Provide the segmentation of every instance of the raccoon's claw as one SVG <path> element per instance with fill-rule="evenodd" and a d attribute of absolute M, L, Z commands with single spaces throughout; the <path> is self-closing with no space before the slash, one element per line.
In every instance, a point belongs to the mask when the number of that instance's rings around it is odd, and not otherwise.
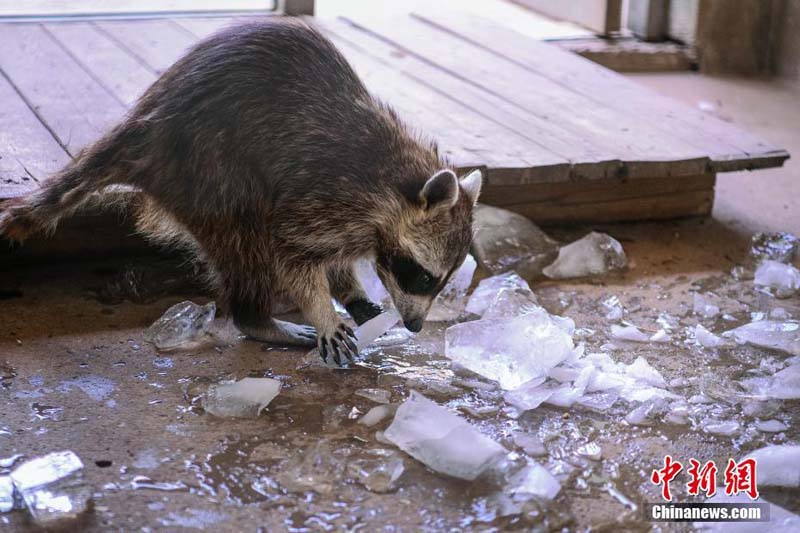
<path fill-rule="evenodd" d="M 329 355 L 338 366 L 342 367 L 342 357 L 344 356 L 348 361 L 352 362 L 358 353 L 358 349 L 355 343 L 355 336 L 353 330 L 341 322 L 331 336 L 319 336 L 318 341 L 318 349 L 323 362 L 327 363 Z"/>

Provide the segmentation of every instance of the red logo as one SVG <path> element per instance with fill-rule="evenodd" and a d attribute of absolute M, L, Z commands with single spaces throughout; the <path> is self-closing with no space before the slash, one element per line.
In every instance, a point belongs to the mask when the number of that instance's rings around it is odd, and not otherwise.
<path fill-rule="evenodd" d="M 749 458 L 741 461 L 737 464 L 733 459 L 729 459 L 728 464 L 724 472 L 725 482 L 725 493 L 728 495 L 735 495 L 741 492 L 745 492 L 752 500 L 758 499 L 758 491 L 756 481 L 756 463 L 755 459 Z"/>
<path fill-rule="evenodd" d="M 744 492 L 753 500 L 758 499 L 758 493 L 756 481 L 756 459 L 748 458 L 737 463 L 734 459 L 729 459 L 724 472 L 725 495 L 734 495 Z M 716 494 L 717 486 L 717 466 L 713 460 L 702 464 L 697 460 L 691 457 L 687 471 L 690 479 L 686 486 L 689 495 L 699 495 L 702 491 L 708 498 Z M 674 480 L 683 469 L 683 465 L 679 461 L 673 460 L 670 455 L 665 455 L 663 468 L 652 471 L 651 480 L 653 484 L 662 486 L 662 498 L 667 501 L 672 501 L 672 495 L 670 489 L 670 482 Z"/>

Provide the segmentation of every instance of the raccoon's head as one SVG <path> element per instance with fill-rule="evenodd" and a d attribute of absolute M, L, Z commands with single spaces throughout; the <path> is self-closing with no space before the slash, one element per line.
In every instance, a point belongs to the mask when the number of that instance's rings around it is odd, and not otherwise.
<path fill-rule="evenodd" d="M 381 244 L 376 257 L 377 272 L 402 317 L 405 327 L 412 332 L 420 331 L 433 301 L 455 271 L 459 268 L 468 252 L 472 241 L 472 213 L 481 189 L 481 172 L 476 169 L 460 179 L 450 170 L 441 170 L 427 180 L 414 198 L 410 212 L 396 221 Z"/>

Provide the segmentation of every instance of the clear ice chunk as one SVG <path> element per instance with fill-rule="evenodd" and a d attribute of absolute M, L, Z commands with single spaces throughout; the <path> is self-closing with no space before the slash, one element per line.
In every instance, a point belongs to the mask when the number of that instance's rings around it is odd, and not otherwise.
<path fill-rule="evenodd" d="M 787 425 L 780 421 L 775 419 L 771 419 L 769 420 L 759 421 L 755 423 L 755 426 L 758 431 L 765 433 L 779 433 L 785 431 L 790 428 Z"/>
<path fill-rule="evenodd" d="M 639 405 L 626 415 L 625 420 L 632 425 L 647 426 L 652 425 L 662 416 L 668 412 L 668 405 L 666 401 L 659 398 L 646 401 Z"/>
<path fill-rule="evenodd" d="M 509 271 L 516 271 L 524 277 L 530 279 L 540 276 L 543 268 L 554 261 L 558 254 L 558 244 L 544 233 L 528 218 L 508 210 L 479 204 L 475 211 L 473 248 L 477 260 L 482 267 L 494 274 L 498 274 Z"/>
<path fill-rule="evenodd" d="M 626 374 L 641 382 L 651 385 L 655 387 L 665 388 L 667 384 L 663 376 L 654 368 L 650 364 L 644 357 L 638 356 L 634 362 L 626 367 Z"/>
<path fill-rule="evenodd" d="M 630 325 L 625 326 L 613 324 L 611 327 L 611 337 L 618 340 L 637 342 L 650 342 L 650 336 L 640 330 L 636 326 Z"/>
<path fill-rule="evenodd" d="M 800 363 L 795 363 L 777 372 L 773 376 L 751 378 L 743 380 L 742 384 L 749 392 L 755 396 L 763 398 L 780 399 L 800 399 Z"/>
<path fill-rule="evenodd" d="M 462 323 L 449 327 L 445 335 L 445 355 L 453 361 L 470 370 L 498 382 L 503 389 L 512 390 L 533 379 L 546 376 L 548 371 L 574 354 L 575 348 L 571 336 L 554 321 L 546 311 L 541 310 L 510 319 L 485 319 Z"/>
<path fill-rule="evenodd" d="M 460 417 L 412 390 L 409 398 L 399 406 L 392 423 L 384 432 L 384 437 L 401 449 L 433 470 L 451 476 L 467 480 L 474 480 L 488 467 L 507 453 L 505 448 L 484 435 Z"/>
<path fill-rule="evenodd" d="M 746 457 L 756 459 L 757 465 L 756 477 L 758 486 L 774 486 L 796 488 L 800 487 L 800 445 L 771 445 L 751 452 Z"/>
<path fill-rule="evenodd" d="M 24 462 L 12 471 L 10 477 L 17 493 L 26 506 L 31 517 L 38 526 L 47 528 L 58 527 L 77 519 L 89 509 L 92 493 L 91 488 L 84 484 L 82 476 L 83 463 L 72 450 L 52 453 Z"/>
<path fill-rule="evenodd" d="M 724 436 L 732 436 L 736 435 L 740 432 L 741 426 L 736 420 L 726 420 L 722 421 L 714 419 L 708 419 L 701 424 L 704 432 L 715 435 Z"/>
<path fill-rule="evenodd" d="M 257 418 L 261 412 L 279 393 L 281 386 L 279 381 L 268 378 L 253 378 L 247 377 L 237 381 L 230 381 L 211 385 L 201 398 L 201 405 L 205 411 L 215 416 L 222 417 Z"/>
<path fill-rule="evenodd" d="M 306 449 L 296 451 L 294 455 L 280 465 L 280 469 L 276 479 L 287 491 L 298 493 L 313 491 L 319 494 L 329 494 L 333 491 L 336 481 L 341 479 L 345 466 L 344 462 L 335 452 L 327 440 L 319 440 L 313 445 Z"/>
<path fill-rule="evenodd" d="M 378 456 L 374 458 L 357 459 L 349 462 L 347 468 L 350 475 L 371 492 L 380 493 L 388 493 L 397 489 L 397 483 L 405 470 L 404 460 L 397 451 L 380 449 L 371 451 L 372 455 Z"/>
<path fill-rule="evenodd" d="M 658 331 L 649 338 L 649 342 L 662 343 L 667 343 L 672 340 L 670 336 L 665 329 L 661 329 Z"/>
<path fill-rule="evenodd" d="M 627 266 L 627 260 L 622 245 L 616 240 L 607 234 L 592 232 L 581 239 L 562 247 L 559 251 L 557 259 L 550 265 L 544 268 L 543 272 L 547 277 L 555 279 L 562 279 L 604 274 L 610 271 L 622 269 Z"/>
<path fill-rule="evenodd" d="M 519 447 L 527 454 L 532 457 L 538 457 L 548 455 L 544 444 L 538 436 L 520 432 L 515 432 L 513 435 L 513 441 L 515 445 Z"/>
<path fill-rule="evenodd" d="M 545 468 L 532 460 L 531 464 L 523 468 L 509 478 L 509 485 L 507 490 L 516 496 L 523 495 L 528 495 L 547 500 L 551 500 L 557 496 L 560 491 L 561 486 L 557 479 Z"/>
<path fill-rule="evenodd" d="M 791 265 L 772 260 L 764 260 L 759 266 L 755 272 L 754 281 L 756 285 L 769 287 L 774 290 L 775 296 L 779 298 L 788 298 L 792 296 L 800 290 L 800 270 Z"/>
<path fill-rule="evenodd" d="M 391 400 L 391 392 L 387 390 L 378 388 L 365 388 L 356 390 L 354 394 L 373 402 L 380 404 L 388 404 Z"/>
<path fill-rule="evenodd" d="M 712 333 L 702 325 L 699 324 L 694 327 L 694 336 L 697 343 L 706 348 L 717 348 L 725 345 L 726 341 L 720 337 Z"/>
<path fill-rule="evenodd" d="M 196 340 L 203 334 L 214 319 L 216 312 L 216 306 L 214 302 L 210 302 L 202 307 L 190 301 L 184 301 L 172 306 L 155 322 L 147 329 L 144 335 L 145 340 L 151 343 L 159 350 L 169 350 L 177 348 L 182 345 Z"/>
<path fill-rule="evenodd" d="M 738 344 L 749 344 L 755 346 L 779 351 L 794 355 L 800 355 L 800 322 L 794 321 L 785 321 L 761 320 L 746 324 L 722 334 L 724 338 L 732 337 Z"/>
<path fill-rule="evenodd" d="M 508 272 L 481 280 L 469 299 L 466 308 L 467 313 L 483 316 L 486 310 L 496 298 L 498 293 L 504 289 L 518 289 L 529 292 L 533 294 L 527 282 L 515 272 Z"/>
<path fill-rule="evenodd" d="M 369 427 L 374 426 L 392 414 L 395 410 L 394 406 L 390 405 L 379 405 L 372 408 L 358 420 L 359 424 Z"/>
<path fill-rule="evenodd" d="M 356 344 L 359 350 L 363 350 L 391 328 L 401 319 L 399 312 L 392 308 L 367 321 L 356 329 L 355 334 L 357 339 Z"/>
<path fill-rule="evenodd" d="M 716 305 L 710 303 L 707 298 L 699 293 L 694 293 L 693 298 L 693 312 L 697 315 L 707 318 L 712 318 L 716 316 L 720 313 L 720 308 Z"/>
<path fill-rule="evenodd" d="M 390 296 L 377 274 L 374 262 L 364 259 L 355 262 L 355 273 L 356 277 L 364 289 L 369 299 L 373 302 L 381 304 L 387 304 L 390 300 Z"/>
<path fill-rule="evenodd" d="M 529 290 L 517 288 L 504 288 L 499 290 L 494 298 L 487 308 L 482 317 L 486 319 L 501 318 L 511 318 L 530 313 L 539 312 L 544 309 L 538 303 L 537 299 L 533 292 Z"/>
<path fill-rule="evenodd" d="M 464 312 L 467 302 L 467 294 L 472 281 L 477 264 L 473 256 L 468 254 L 460 267 L 452 276 L 448 282 L 434 301 L 428 314 L 426 320 L 431 321 L 447 321 L 456 319 Z"/>

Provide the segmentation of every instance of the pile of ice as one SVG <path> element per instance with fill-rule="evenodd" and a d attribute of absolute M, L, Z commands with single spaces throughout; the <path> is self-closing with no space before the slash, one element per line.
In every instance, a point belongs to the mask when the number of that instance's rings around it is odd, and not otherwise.
<path fill-rule="evenodd" d="M 477 265 L 476 260 L 471 255 L 467 255 L 463 263 L 453 275 L 434 301 L 428 314 L 427 320 L 432 321 L 447 321 L 456 319 L 464 312 L 466 303 L 466 297 L 474 275 Z"/>
<path fill-rule="evenodd" d="M 582 238 L 561 248 L 555 261 L 543 270 L 544 275 L 553 279 L 564 279 L 604 274 L 610 271 L 624 269 L 627 265 L 627 259 L 621 244 L 612 237 L 606 234 L 596 232 L 592 232 Z"/>
<path fill-rule="evenodd" d="M 791 265 L 772 260 L 765 260 L 760 264 L 755 273 L 754 278 L 754 283 L 759 286 L 763 286 L 768 287 L 773 290 L 776 297 L 781 298 L 788 298 L 796 294 L 800 288 L 800 270 Z"/>
<path fill-rule="evenodd" d="M 201 395 L 201 405 L 205 411 L 215 416 L 222 417 L 257 418 L 263 410 L 279 393 L 281 386 L 279 381 L 268 378 L 255 378 L 247 377 L 237 381 L 225 381 L 212 385 Z"/>
<path fill-rule="evenodd" d="M 758 233 L 752 236 L 750 251 L 743 264 L 733 268 L 733 275 L 738 279 L 753 279 L 754 273 L 761 264 L 767 261 L 772 261 L 788 265 L 792 263 L 800 246 L 800 239 L 791 233 L 777 232 L 779 233 Z"/>
<path fill-rule="evenodd" d="M 83 463 L 71 450 L 52 453 L 24 462 L 11 471 L 10 475 L 0 475 L 0 512 L 7 512 L 17 507 L 26 508 L 31 518 L 36 525 L 43 528 L 63 528 L 81 517 L 90 507 L 93 490 L 84 483 L 82 475 Z"/>
<path fill-rule="evenodd" d="M 216 312 L 216 306 L 214 301 L 202 306 L 190 301 L 184 301 L 172 306 L 155 322 L 147 329 L 144 335 L 145 340 L 151 343 L 158 349 L 163 351 L 172 350 L 197 340 L 204 334 L 214 319 Z"/>
<path fill-rule="evenodd" d="M 552 263 L 558 255 L 558 244 L 543 232 L 528 218 L 508 210 L 479 204 L 475 211 L 473 248 L 478 263 L 489 272 L 496 275 L 513 270 L 529 280 L 540 276 L 544 267 Z"/>

